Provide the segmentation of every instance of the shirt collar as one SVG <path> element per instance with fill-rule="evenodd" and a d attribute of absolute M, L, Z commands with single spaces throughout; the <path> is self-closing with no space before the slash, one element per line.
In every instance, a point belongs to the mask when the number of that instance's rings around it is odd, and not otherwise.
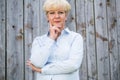
<path fill-rule="evenodd" d="M 66 33 L 69 34 L 70 32 L 69 28 L 67 27 L 66 26 L 64 30 L 62 30 L 62 34 Z M 50 36 L 48 35 L 50 34 L 48 30 L 47 36 Z"/>
<path fill-rule="evenodd" d="M 65 32 L 69 34 L 70 32 L 70 31 L 68 27 L 67 26 L 64 30 Z"/>

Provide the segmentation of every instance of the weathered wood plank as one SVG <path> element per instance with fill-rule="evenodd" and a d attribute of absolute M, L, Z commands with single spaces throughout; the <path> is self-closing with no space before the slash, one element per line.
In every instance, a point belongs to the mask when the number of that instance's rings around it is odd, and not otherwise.
<path fill-rule="evenodd" d="M 7 25 L 6 23 L 7 27 L 7 80 L 24 80 L 24 63 L 23 48 L 23 0 L 7 0 Z"/>
<path fill-rule="evenodd" d="M 107 18 L 108 22 L 107 20 L 108 24 L 108 32 L 109 36 L 108 34 L 109 39 L 109 43 L 108 47 L 109 47 L 110 61 L 110 66 L 111 70 L 110 68 L 111 74 L 111 80 L 119 80 L 118 76 L 119 74 L 119 70 L 118 65 L 119 67 L 119 61 L 118 63 L 119 59 L 118 61 L 119 58 L 117 41 L 117 28 L 116 21 L 117 23 L 116 14 L 116 8 L 115 4 L 116 6 L 116 1 L 114 0 L 111 0 L 107 1 Z"/>
<path fill-rule="evenodd" d="M 87 0 L 85 5 L 85 9 L 86 21 L 86 36 L 87 40 L 86 38 L 87 50 L 87 58 L 88 66 L 87 64 L 88 70 L 88 80 L 97 80 L 97 74 L 98 76 L 97 71 L 97 65 L 96 62 L 97 64 L 96 59 L 97 55 L 96 57 L 95 43 L 95 26 L 94 21 L 95 23 L 94 18 L 95 18 L 94 13 L 94 9 L 93 2 L 94 4 L 93 0 Z"/>
<path fill-rule="evenodd" d="M 75 14 L 76 18 L 76 23 L 77 27 L 76 25 L 76 31 L 82 35 L 84 39 L 84 55 L 82 65 L 80 69 L 80 80 L 87 80 L 87 74 L 88 76 L 87 71 L 87 57 L 86 44 L 86 30 L 85 17 L 85 1 L 81 0 L 76 0 L 76 4 L 75 2 L 76 6 L 76 10 L 75 8 L 76 12 L 76 16 Z"/>
<path fill-rule="evenodd" d="M 41 0 L 40 3 L 39 10 L 40 8 L 40 14 L 39 12 L 40 16 L 39 19 L 40 17 L 40 35 L 46 34 L 48 32 L 49 26 L 47 19 L 47 18 L 46 14 L 43 9 L 43 5 L 45 1 L 46 0 Z"/>
<path fill-rule="evenodd" d="M 40 11 L 39 13 L 39 1 L 41 0 L 24 0 L 24 4 L 25 2 L 24 7 L 24 26 L 25 40 L 25 61 L 29 60 L 31 54 L 30 50 L 31 52 L 31 46 L 34 38 L 40 34 L 40 32 L 39 25 L 40 27 L 39 15 Z M 35 79 L 35 75 L 33 71 L 32 73 L 32 71 L 26 64 L 25 67 L 25 80 L 34 80 Z"/>
<path fill-rule="evenodd" d="M 95 7 L 94 5 L 95 11 L 95 21 L 96 35 L 95 33 L 96 37 L 96 46 L 97 60 L 98 75 L 98 80 L 110 80 L 110 73 L 109 69 L 110 71 L 109 61 L 108 46 L 108 34 L 107 27 L 106 12 L 106 1 L 104 0 L 94 0 L 94 3 Z"/>
<path fill-rule="evenodd" d="M 118 74 L 118 79 L 120 79 L 120 0 L 116 0 L 116 13 L 117 17 L 116 15 L 116 20 L 117 24 L 116 22 L 117 30 L 117 43 L 118 51 L 119 59 L 117 64 Z"/>
<path fill-rule="evenodd" d="M 68 2 L 69 2 L 71 6 L 71 10 L 68 15 L 66 23 L 66 25 L 70 30 L 75 31 L 76 31 L 76 27 L 75 18 L 76 20 L 75 11 L 75 0 L 68 0 Z"/>
<path fill-rule="evenodd" d="M 0 80 L 5 80 L 5 0 L 0 0 Z"/>

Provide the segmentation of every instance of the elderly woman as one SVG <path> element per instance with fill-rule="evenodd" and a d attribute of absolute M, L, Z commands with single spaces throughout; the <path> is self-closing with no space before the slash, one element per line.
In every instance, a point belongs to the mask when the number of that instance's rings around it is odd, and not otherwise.
<path fill-rule="evenodd" d="M 31 67 L 33 71 L 35 71 L 37 74 L 37 80 L 79 80 L 79 68 L 82 62 L 83 54 L 83 40 L 81 35 L 72 31 L 70 31 L 66 26 L 65 28 L 65 23 L 67 19 L 68 12 L 70 11 L 71 7 L 69 3 L 65 0 L 46 0 L 43 7 L 46 14 L 49 25 L 49 30 L 47 34 L 40 36 L 36 37 L 33 42 L 31 51 L 31 55 L 30 60 L 27 61 L 27 65 Z"/>

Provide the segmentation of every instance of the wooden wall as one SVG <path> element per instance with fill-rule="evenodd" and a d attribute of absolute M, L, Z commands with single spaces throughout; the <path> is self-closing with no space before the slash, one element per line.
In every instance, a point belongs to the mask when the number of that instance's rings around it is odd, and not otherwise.
<path fill-rule="evenodd" d="M 68 0 L 72 6 L 72 9 L 68 17 L 67 25 L 70 29 L 79 33 L 83 35 L 84 41 L 84 57 L 82 65 L 80 68 L 80 80 L 119 80 L 120 78 L 120 0 Z M 32 42 L 35 37 L 43 34 L 47 32 L 48 28 L 47 24 L 46 17 L 42 9 L 42 7 L 44 0 L 0 0 L 0 80 L 34 80 L 35 76 L 34 72 L 31 71 L 26 65 L 26 60 L 28 60 L 30 56 L 30 50 Z"/>

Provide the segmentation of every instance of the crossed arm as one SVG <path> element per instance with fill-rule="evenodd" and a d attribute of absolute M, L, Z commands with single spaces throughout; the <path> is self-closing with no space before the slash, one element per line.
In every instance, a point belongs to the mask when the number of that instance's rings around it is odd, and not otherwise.
<path fill-rule="evenodd" d="M 30 66 L 33 71 L 41 73 L 41 68 L 39 68 L 33 65 L 29 59 L 27 62 L 27 66 Z"/>
<path fill-rule="evenodd" d="M 45 65 L 46 64 L 36 66 L 36 63 L 34 66 L 34 62 L 30 61 L 27 61 L 27 65 L 31 67 L 33 71 L 39 72 L 43 74 L 57 74 L 70 73 L 76 71 L 80 66 L 82 62 L 83 54 L 83 41 L 81 37 L 79 36 L 77 36 L 74 41 L 71 48 L 70 55 L 68 59 L 68 60 L 56 62 L 57 63 L 52 63 Z M 39 61 L 39 63 L 47 63 L 43 61 L 45 61 L 45 60 L 41 61 Z M 49 54 L 45 53 L 47 54 L 47 55 L 43 57 L 47 58 Z M 36 62 L 37 64 L 38 62 L 38 61 Z"/>

